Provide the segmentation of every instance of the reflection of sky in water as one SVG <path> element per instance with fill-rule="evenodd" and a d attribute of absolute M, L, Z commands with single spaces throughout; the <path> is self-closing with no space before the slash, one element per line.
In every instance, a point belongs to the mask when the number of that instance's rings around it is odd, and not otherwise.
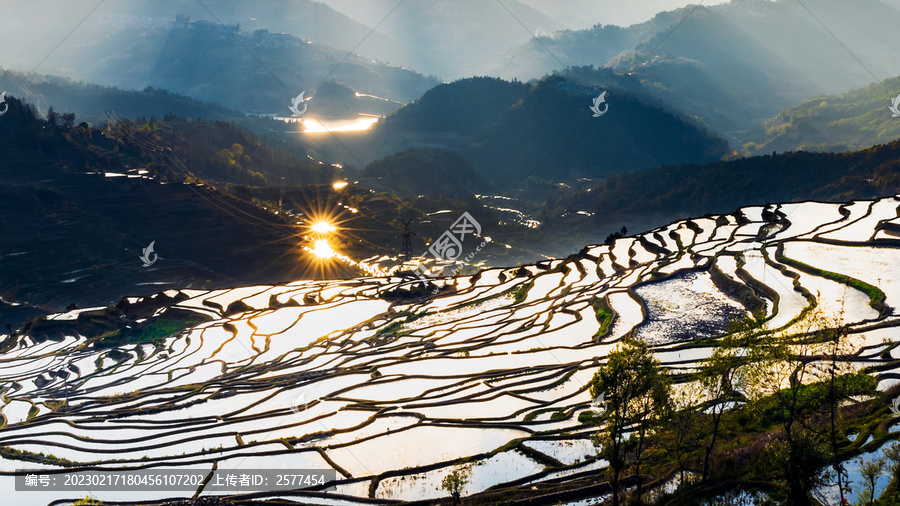
<path fill-rule="evenodd" d="M 339 132 L 362 131 L 369 129 L 381 118 L 377 116 L 361 115 L 357 117 L 346 119 L 322 119 L 310 117 L 275 116 L 274 119 L 290 123 L 301 123 L 303 133 L 318 133 Z"/>
<path fill-rule="evenodd" d="M 468 481 L 461 491 L 463 496 L 483 491 L 492 486 L 534 474 L 543 470 L 543 466 L 514 449 L 477 462 L 468 466 L 471 473 Z M 375 497 L 390 499 L 411 500 L 425 497 L 430 498 L 446 497 L 447 493 L 440 489 L 441 481 L 447 475 L 461 466 L 447 466 L 432 471 L 401 477 L 394 477 L 383 480 Z"/>
<path fill-rule="evenodd" d="M 730 320 L 744 315 L 745 310 L 739 303 L 721 293 L 713 284 L 708 273 L 689 272 L 664 281 L 636 288 L 635 292 L 644 300 L 648 312 L 647 321 L 639 327 L 638 336 L 652 342 L 659 342 L 680 339 L 689 339 L 712 336 L 726 329 Z"/>
<path fill-rule="evenodd" d="M 851 488 L 851 493 L 846 494 L 846 498 L 852 502 L 861 499 L 861 495 L 864 489 L 864 485 L 860 469 L 860 459 L 871 461 L 884 457 L 884 451 L 892 445 L 895 441 L 888 441 L 874 452 L 864 453 L 848 461 L 844 462 Z M 821 488 L 817 490 L 818 494 L 823 494 L 829 504 L 840 504 L 837 486 Z M 889 470 L 885 469 L 877 479 L 875 490 L 876 499 L 885 489 L 891 481 Z"/>
<path fill-rule="evenodd" d="M 311 118 L 302 120 L 303 129 L 303 133 L 321 133 L 334 132 L 357 131 L 365 131 L 372 127 L 372 125 L 378 121 L 379 117 L 359 117 L 359 118 L 348 120 L 323 120 Z"/>

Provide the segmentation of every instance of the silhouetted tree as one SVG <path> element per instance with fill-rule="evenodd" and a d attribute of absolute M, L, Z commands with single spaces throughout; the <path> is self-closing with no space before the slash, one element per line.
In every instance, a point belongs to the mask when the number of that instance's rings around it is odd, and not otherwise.
<path fill-rule="evenodd" d="M 627 442 L 625 436 L 628 429 L 633 427 L 635 431 L 634 443 L 636 471 L 638 482 L 638 496 L 640 496 L 640 466 L 645 434 L 652 428 L 651 417 L 663 413 L 669 397 L 669 383 L 658 360 L 654 356 L 645 342 L 627 335 L 608 355 L 606 363 L 594 375 L 590 389 L 592 395 L 595 399 L 603 393 L 607 406 L 606 428 L 592 437 L 594 444 L 600 447 L 601 453 L 609 462 L 614 506 L 619 505 L 619 486 L 621 473 L 627 466 Z"/>
<path fill-rule="evenodd" d="M 701 363 L 698 378 L 699 387 L 707 399 L 708 405 L 705 417 L 705 435 L 702 480 L 709 478 L 710 458 L 715 449 L 723 418 L 731 402 L 740 399 L 743 395 L 739 392 L 745 388 L 746 378 L 741 368 L 745 361 L 745 346 L 754 333 L 762 328 L 762 321 L 750 317 L 732 323 L 728 334 L 722 338 L 711 355 Z"/>

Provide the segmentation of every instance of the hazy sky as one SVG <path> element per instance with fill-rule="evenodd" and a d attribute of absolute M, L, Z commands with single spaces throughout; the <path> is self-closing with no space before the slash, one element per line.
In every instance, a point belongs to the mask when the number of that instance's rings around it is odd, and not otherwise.
<path fill-rule="evenodd" d="M 625 26 L 650 20 L 657 12 L 676 9 L 691 4 L 713 5 L 723 3 L 723 0 L 690 1 L 684 0 L 519 0 L 519 1 L 548 15 L 570 29 L 580 29 L 589 28 L 597 24 L 614 24 Z M 319 0 L 350 17 L 367 24 L 373 24 L 375 14 L 365 7 L 374 5 L 366 0 Z"/>
<path fill-rule="evenodd" d="M 723 0 L 690 1 L 682 0 L 520 0 L 521 2 L 541 11 L 558 20 L 571 29 L 580 29 L 589 28 L 599 23 L 627 26 L 649 20 L 658 12 L 676 9 L 689 4 L 701 4 L 706 6 L 724 3 Z"/>

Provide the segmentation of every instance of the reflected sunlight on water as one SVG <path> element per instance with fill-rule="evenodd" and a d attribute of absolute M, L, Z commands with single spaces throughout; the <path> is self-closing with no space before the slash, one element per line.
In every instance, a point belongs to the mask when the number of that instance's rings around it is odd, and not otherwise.
<path fill-rule="evenodd" d="M 351 131 L 364 131 L 370 129 L 380 118 L 376 116 L 360 116 L 360 117 L 349 119 L 328 119 L 306 118 L 299 121 L 303 125 L 302 133 L 308 133 L 346 132 Z M 299 119 L 290 117 L 282 118 L 278 117 L 282 121 L 295 122 Z"/>

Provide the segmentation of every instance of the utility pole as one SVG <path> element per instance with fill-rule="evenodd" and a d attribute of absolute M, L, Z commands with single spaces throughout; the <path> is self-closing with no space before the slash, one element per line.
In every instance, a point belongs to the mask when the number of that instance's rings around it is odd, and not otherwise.
<path fill-rule="evenodd" d="M 280 194 L 278 205 L 278 214 L 282 216 L 282 205 L 284 193 L 285 185 L 285 177 L 281 177 L 281 181 Z"/>
<path fill-rule="evenodd" d="M 411 239 L 412 233 L 410 230 L 410 226 L 414 220 L 410 219 L 408 220 L 401 220 L 404 227 L 402 248 L 401 255 L 405 260 L 409 260 L 412 255 Z"/>

